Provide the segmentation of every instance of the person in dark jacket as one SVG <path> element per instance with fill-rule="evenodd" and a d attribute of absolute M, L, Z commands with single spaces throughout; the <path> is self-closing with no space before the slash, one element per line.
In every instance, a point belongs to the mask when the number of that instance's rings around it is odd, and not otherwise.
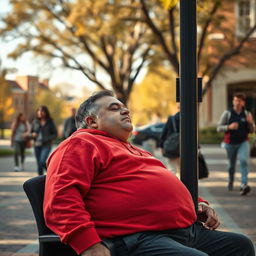
<path fill-rule="evenodd" d="M 162 151 L 162 154 L 165 155 L 163 147 L 165 140 L 173 133 L 180 133 L 180 113 L 179 111 L 174 115 L 169 117 L 163 129 L 160 140 L 160 147 Z M 198 177 L 199 179 L 206 178 L 208 177 L 209 173 L 208 167 L 204 157 L 199 148 L 198 151 L 198 171 L 199 169 Z M 171 170 L 179 177 L 180 177 L 180 156 L 179 154 L 167 157 L 168 158 L 168 162 L 171 166 Z M 179 104 L 178 106 L 178 111 L 179 109 Z"/>
<path fill-rule="evenodd" d="M 171 116 L 169 116 L 167 121 L 163 129 L 160 140 L 160 147 L 162 151 L 163 155 L 164 155 L 163 145 L 168 136 L 175 132 L 179 133 L 180 129 L 179 128 L 180 116 L 180 112 L 178 111 L 175 115 Z M 168 157 L 168 162 L 171 167 L 171 169 L 178 177 L 180 174 L 180 156 L 175 156 L 171 157 Z M 179 106 L 178 104 L 178 108 L 179 110 Z M 174 126 L 175 124 L 175 128 Z"/>
<path fill-rule="evenodd" d="M 34 149 L 37 162 L 37 169 L 38 175 L 43 175 L 46 164 L 46 161 L 51 150 L 53 140 L 57 137 L 57 130 L 54 122 L 50 115 L 50 113 L 47 107 L 45 106 L 41 106 L 37 109 L 36 114 L 36 119 L 34 120 L 33 121 L 31 125 L 30 136 L 34 141 Z"/>
<path fill-rule="evenodd" d="M 76 108 L 72 108 L 71 111 L 71 116 L 66 119 L 64 123 L 63 133 L 63 137 L 66 139 L 67 138 L 73 133 L 77 130 L 76 127 L 75 120 Z"/>

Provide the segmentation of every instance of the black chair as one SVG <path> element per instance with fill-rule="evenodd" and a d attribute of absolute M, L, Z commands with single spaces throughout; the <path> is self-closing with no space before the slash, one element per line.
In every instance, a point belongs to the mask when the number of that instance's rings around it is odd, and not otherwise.
<path fill-rule="evenodd" d="M 76 252 L 69 246 L 64 244 L 60 242 L 60 238 L 52 231 L 46 226 L 43 214 L 43 201 L 44 195 L 45 181 L 46 175 L 41 175 L 28 180 L 23 184 L 23 188 L 30 202 L 36 221 L 39 237 L 38 236 L 39 242 L 39 256 L 77 256 Z"/>

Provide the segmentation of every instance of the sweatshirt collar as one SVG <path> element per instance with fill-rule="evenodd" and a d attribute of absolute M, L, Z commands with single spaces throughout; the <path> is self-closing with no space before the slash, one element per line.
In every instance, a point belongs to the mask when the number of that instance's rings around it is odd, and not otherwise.
<path fill-rule="evenodd" d="M 126 140 L 126 142 L 121 140 L 118 138 L 104 131 L 93 129 L 80 129 L 75 132 L 77 132 L 81 131 L 89 133 L 95 135 L 100 135 L 112 138 L 117 140 L 123 143 L 129 144 Z"/>

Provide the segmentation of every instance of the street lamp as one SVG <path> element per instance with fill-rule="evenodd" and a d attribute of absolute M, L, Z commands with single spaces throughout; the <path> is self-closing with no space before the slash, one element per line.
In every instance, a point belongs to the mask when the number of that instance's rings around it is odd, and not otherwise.
<path fill-rule="evenodd" d="M 198 94 L 197 71 L 197 56 L 196 52 L 197 38 L 196 13 L 196 0 L 180 0 L 180 87 L 180 126 L 181 148 L 180 146 L 181 154 L 181 179 L 191 193 L 196 209 L 197 211 L 198 197 L 198 142 Z"/>

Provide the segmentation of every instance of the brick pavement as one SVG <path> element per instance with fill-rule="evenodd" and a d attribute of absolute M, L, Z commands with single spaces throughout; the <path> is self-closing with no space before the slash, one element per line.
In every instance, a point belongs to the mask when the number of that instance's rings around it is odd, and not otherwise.
<path fill-rule="evenodd" d="M 0 207 L 0 256 L 10 256 L 25 247 L 25 246 L 34 242 L 37 236 L 35 221 L 27 198 L 23 191 L 22 186 L 25 180 L 36 175 L 34 156 L 28 156 L 25 166 L 26 170 L 25 172 L 13 172 L 13 157 L 0 158 Z M 33 253 L 27 254 L 22 253 L 17 256 L 33 255 Z"/>
<path fill-rule="evenodd" d="M 30 206 L 24 193 L 22 187 L 23 182 L 29 178 L 36 175 L 34 156 L 28 156 L 26 163 L 26 172 L 12 172 L 13 166 L 13 157 L 0 158 L 0 250 L 0 256 L 37 256 L 37 244 L 36 242 L 37 232 L 33 215 Z M 216 146 L 203 146 L 202 150 L 205 156 L 210 169 L 210 177 L 199 182 L 199 193 L 209 200 L 220 216 L 222 224 L 220 229 L 241 232 L 249 236 L 256 245 L 255 217 L 254 216 L 256 208 L 255 202 L 256 194 L 256 173 L 255 175 L 256 160 L 252 161 L 252 171 L 250 174 L 250 185 L 252 185 L 252 191 L 248 196 L 242 197 L 239 194 L 239 179 L 240 175 L 237 175 L 236 186 L 233 192 L 228 192 L 226 188 L 226 181 L 227 177 L 226 166 L 226 158 L 223 150 Z M 158 151 L 157 156 L 161 157 Z"/>
<path fill-rule="evenodd" d="M 235 186 L 233 191 L 227 191 L 227 181 L 228 175 L 226 169 L 227 159 L 226 161 L 225 151 L 218 146 L 208 148 L 203 146 L 202 150 L 206 158 L 207 163 L 210 169 L 210 177 L 199 182 L 199 192 L 205 195 L 210 202 L 209 196 L 213 201 L 213 205 L 220 217 L 222 223 L 221 228 L 224 230 L 228 230 L 236 232 L 242 232 L 250 237 L 256 246 L 256 231 L 255 227 L 256 221 L 255 215 L 256 209 L 256 159 L 250 159 L 250 163 L 249 184 L 252 190 L 247 196 L 240 196 L 239 192 L 240 180 L 240 172 L 239 165 L 237 165 L 236 172 Z"/>

